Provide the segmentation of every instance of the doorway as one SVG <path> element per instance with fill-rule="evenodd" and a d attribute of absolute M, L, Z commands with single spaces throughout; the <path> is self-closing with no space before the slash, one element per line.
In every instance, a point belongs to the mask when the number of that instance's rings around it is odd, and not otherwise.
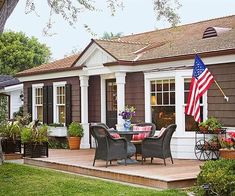
<path fill-rule="evenodd" d="M 115 128 L 115 126 L 117 123 L 117 87 L 116 80 L 114 79 L 109 79 L 107 80 L 106 81 L 106 123 L 111 129 L 111 127 Z"/>

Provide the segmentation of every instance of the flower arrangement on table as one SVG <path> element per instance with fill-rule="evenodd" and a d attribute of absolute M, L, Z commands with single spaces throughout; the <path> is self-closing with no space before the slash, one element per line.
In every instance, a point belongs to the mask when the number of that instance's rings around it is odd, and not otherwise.
<path fill-rule="evenodd" d="M 131 126 L 131 122 L 132 118 L 136 115 L 136 111 L 135 113 L 136 108 L 132 106 L 127 106 L 129 105 L 125 106 L 125 109 L 119 113 L 119 116 L 122 116 L 122 119 L 125 120 L 124 126 L 125 130 L 129 130 Z"/>

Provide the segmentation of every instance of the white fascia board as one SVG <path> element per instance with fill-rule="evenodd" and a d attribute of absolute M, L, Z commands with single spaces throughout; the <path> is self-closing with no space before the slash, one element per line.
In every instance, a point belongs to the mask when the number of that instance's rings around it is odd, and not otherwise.
<path fill-rule="evenodd" d="M 153 71 L 157 69 L 170 68 L 175 68 L 184 66 L 187 67 L 192 67 L 194 63 L 194 59 L 192 57 L 192 59 L 167 62 L 148 64 L 139 65 L 135 66 L 130 66 L 122 65 L 112 66 L 100 67 L 100 66 L 89 68 L 83 68 L 83 70 L 74 70 L 61 72 L 57 72 L 44 74 L 30 76 L 18 77 L 18 79 L 22 82 L 31 81 L 42 80 L 53 79 L 71 77 L 76 76 L 85 75 L 89 76 L 94 75 L 108 74 L 118 72 L 135 72 L 142 71 L 146 72 L 149 71 Z M 203 62 L 207 65 L 230 63 L 235 62 L 235 55 L 222 55 L 224 56 L 220 56 L 212 57 L 202 58 Z"/>
<path fill-rule="evenodd" d="M 94 42 L 93 42 L 91 46 L 88 49 L 82 56 L 75 65 L 75 67 L 78 66 L 80 66 L 84 64 L 84 62 L 88 60 L 96 49 L 100 50 L 106 54 L 111 60 L 112 58 L 112 61 L 116 61 L 116 59 L 108 53 L 98 45 Z"/>
<path fill-rule="evenodd" d="M 124 72 L 151 71 L 155 69 L 174 68 L 186 66 L 184 67 L 193 67 L 194 63 L 194 58 L 191 59 L 185 60 L 172 61 L 159 63 L 147 64 L 140 65 L 134 66 L 119 65 L 115 66 L 109 66 L 110 70 L 110 71 L 115 72 L 120 72 L 120 71 Z M 202 58 L 202 59 L 205 64 L 206 65 L 210 65 L 228 63 L 234 63 L 235 61 L 235 55 L 231 54 L 233 55 L 225 55 L 221 56 L 211 57 Z"/>
<path fill-rule="evenodd" d="M 12 85 L 4 88 L 3 92 L 8 92 L 20 90 L 23 90 L 23 84 L 18 84 L 16 85 Z"/>
<path fill-rule="evenodd" d="M 53 79 L 62 78 L 78 76 L 84 71 L 81 70 L 72 70 L 68 71 L 60 72 L 55 72 L 43 74 L 38 75 L 26 76 L 18 77 L 18 79 L 22 82 L 33 81 L 42 80 Z"/>

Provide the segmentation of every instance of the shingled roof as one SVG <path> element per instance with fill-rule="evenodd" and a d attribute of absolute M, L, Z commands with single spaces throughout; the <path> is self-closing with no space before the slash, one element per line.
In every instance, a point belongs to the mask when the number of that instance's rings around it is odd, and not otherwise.
<path fill-rule="evenodd" d="M 192 58 L 196 52 L 202 55 L 213 55 L 226 54 L 230 53 L 234 54 L 235 50 L 235 15 L 189 24 L 176 27 L 152 31 L 123 37 L 110 40 L 97 39 L 93 40 L 80 55 L 75 55 L 49 63 L 18 73 L 17 76 L 35 75 L 38 74 L 77 69 L 83 68 L 74 66 L 81 57 L 94 42 L 114 58 L 115 62 L 110 62 L 103 64 L 106 66 L 122 64 L 120 65 L 131 65 L 144 64 L 165 61 L 182 58 Z M 203 34 L 209 27 L 213 27 L 213 29 L 224 29 L 216 36 L 203 39 Z"/>
<path fill-rule="evenodd" d="M 20 81 L 16 78 L 13 77 L 9 75 L 0 75 L 0 89 L 4 88 L 5 87 L 13 85 L 20 84 Z"/>
<path fill-rule="evenodd" d="M 123 62 L 128 61 L 134 64 L 140 61 L 145 62 L 143 61 L 154 59 L 159 59 L 180 56 L 184 56 L 197 53 L 204 53 L 218 51 L 223 51 L 228 50 L 235 49 L 235 15 L 221 18 L 209 20 L 181 26 L 173 28 L 169 28 L 165 29 L 142 33 L 134 35 L 126 36 L 117 39 L 111 40 L 93 40 L 98 44 L 105 50 L 113 55 L 119 61 Z M 203 32 L 209 27 L 217 27 L 228 28 L 229 30 L 215 37 L 203 39 Z M 111 62 L 110 65 L 115 64 L 115 63 Z M 109 63 L 105 64 L 109 66 Z"/>
<path fill-rule="evenodd" d="M 79 57 L 79 54 L 74 54 L 76 55 L 69 56 L 65 58 L 61 59 L 45 64 L 43 64 L 39 66 L 23 71 L 16 74 L 17 77 L 22 76 L 32 75 L 48 73 L 55 72 L 70 70 L 76 69 L 80 69 L 80 67 L 72 67 L 72 66 L 77 58 Z"/>

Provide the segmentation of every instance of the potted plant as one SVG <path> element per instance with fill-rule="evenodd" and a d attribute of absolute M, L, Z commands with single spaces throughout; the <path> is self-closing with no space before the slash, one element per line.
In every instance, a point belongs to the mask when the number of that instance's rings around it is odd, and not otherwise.
<path fill-rule="evenodd" d="M 20 152 L 21 154 L 21 140 L 20 142 L 21 127 L 20 123 L 17 121 L 13 121 L 9 122 L 5 121 L 0 124 L 0 137 L 2 137 L 1 143 L 2 145 L 2 149 L 5 154 L 15 153 L 16 152 Z"/>
<path fill-rule="evenodd" d="M 199 130 L 203 133 L 207 133 L 208 131 L 209 125 L 208 127 L 207 121 L 202 121 L 204 122 L 199 123 L 198 128 L 199 126 Z"/>
<path fill-rule="evenodd" d="M 213 133 L 220 133 L 222 128 L 222 124 L 218 121 L 219 120 L 213 117 L 209 117 L 211 118 L 208 118 L 207 123 L 209 127 L 209 130 Z"/>
<path fill-rule="evenodd" d="M 220 148 L 220 144 L 218 140 L 218 137 L 217 136 L 213 136 L 208 142 L 211 150 L 218 150 Z"/>
<path fill-rule="evenodd" d="M 229 131 L 227 139 L 226 137 L 220 137 L 219 140 L 221 147 L 221 149 L 219 149 L 220 155 L 221 158 L 228 159 L 235 159 L 235 132 L 230 132 Z"/>
<path fill-rule="evenodd" d="M 43 156 L 47 156 L 48 157 L 48 130 L 46 125 L 42 125 L 38 127 L 36 121 L 33 121 L 27 126 L 22 129 L 21 136 L 21 140 L 24 145 L 24 157 L 28 157 L 35 158 Z"/>
<path fill-rule="evenodd" d="M 206 120 L 200 123 L 198 124 L 200 125 L 198 125 L 201 132 L 204 133 L 220 133 L 222 128 L 222 124 L 214 117 L 211 117 Z"/>
<path fill-rule="evenodd" d="M 81 124 L 77 122 L 73 122 L 69 125 L 68 132 L 68 140 L 69 146 L 71 150 L 80 149 L 80 145 L 81 137 L 83 137 L 84 133 L 84 132 L 83 128 Z"/>

